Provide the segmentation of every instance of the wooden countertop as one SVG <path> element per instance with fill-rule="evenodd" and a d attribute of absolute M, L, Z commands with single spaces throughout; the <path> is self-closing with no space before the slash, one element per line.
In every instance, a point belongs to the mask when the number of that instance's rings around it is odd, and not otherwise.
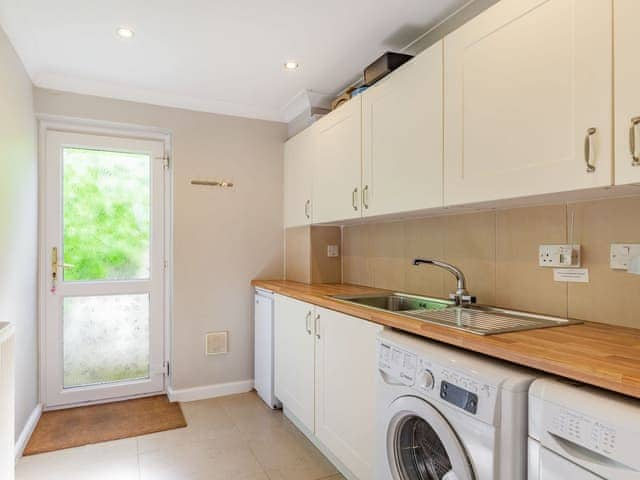
<path fill-rule="evenodd" d="M 473 351 L 631 396 L 640 399 L 640 330 L 591 322 L 581 324 L 485 336 L 464 332 L 391 313 L 371 309 L 366 307 L 349 304 L 330 298 L 329 295 L 374 293 L 382 290 L 352 285 L 334 284 L 321 284 L 309 285 L 296 282 L 277 280 L 254 280 L 252 284 L 286 296 L 350 315 Z"/>

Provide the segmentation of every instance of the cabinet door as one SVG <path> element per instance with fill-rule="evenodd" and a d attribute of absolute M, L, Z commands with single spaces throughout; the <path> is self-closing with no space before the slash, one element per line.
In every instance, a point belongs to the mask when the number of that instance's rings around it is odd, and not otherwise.
<path fill-rule="evenodd" d="M 312 305 L 276 294 L 274 306 L 275 381 L 275 394 L 283 404 L 309 431 L 313 432 L 314 428 L 315 376 L 315 352 L 314 337 L 312 328 L 314 308 Z"/>
<path fill-rule="evenodd" d="M 605 186 L 612 184 L 612 0 L 502 0 L 445 38 L 444 42 L 445 136 L 445 205 L 473 202 Z M 588 171 L 586 156 L 595 169 Z"/>
<path fill-rule="evenodd" d="M 311 224 L 312 165 L 312 158 L 314 151 L 313 137 L 314 129 L 308 128 L 286 142 L 284 148 L 284 227 L 290 227 Z"/>
<path fill-rule="evenodd" d="M 321 223 L 360 217 L 361 157 L 361 97 L 356 97 L 321 119 L 312 127 L 315 131 L 317 149 L 314 157 L 313 194 L 313 223 Z"/>
<path fill-rule="evenodd" d="M 402 212 L 442 206 L 443 145 L 442 106 L 442 42 L 438 42 L 403 66 L 380 83 L 366 91 L 362 96 L 363 130 L 363 216 Z"/>
<path fill-rule="evenodd" d="M 378 325 L 316 306 L 318 333 L 316 349 L 317 354 L 316 367 L 316 436 L 336 457 L 360 479 L 373 479 L 375 425 L 376 339 L 377 334 L 382 328 Z"/>
<path fill-rule="evenodd" d="M 615 184 L 624 184 L 640 182 L 640 86 L 639 82 L 640 74 L 640 54 L 638 38 L 638 26 L 640 19 L 640 2 L 636 0 L 615 0 L 614 6 L 615 60 Z"/>

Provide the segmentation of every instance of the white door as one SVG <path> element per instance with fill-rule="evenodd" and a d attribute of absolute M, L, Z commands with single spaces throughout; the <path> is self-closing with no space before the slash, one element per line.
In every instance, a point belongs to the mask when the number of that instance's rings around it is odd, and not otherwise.
<path fill-rule="evenodd" d="M 275 352 L 275 395 L 282 402 L 283 406 L 297 418 L 310 432 L 314 432 L 314 392 L 315 364 L 314 341 L 314 306 L 285 296 L 276 295 L 274 304 Z"/>
<path fill-rule="evenodd" d="M 606 186 L 612 184 L 612 0 L 502 0 L 446 37 L 444 41 L 445 134 L 445 205 L 465 203 Z"/>
<path fill-rule="evenodd" d="M 45 380 L 45 407 L 106 400 L 163 391 L 164 259 L 163 228 L 164 142 L 158 141 L 54 131 L 46 133 L 45 160 L 45 240 L 42 253 L 46 261 L 46 278 L 44 332 L 45 357 L 41 363 Z"/>
<path fill-rule="evenodd" d="M 615 184 L 640 183 L 640 89 L 638 81 L 640 77 L 640 70 L 638 34 L 638 24 L 640 17 L 640 3 L 636 0 L 614 0 L 615 64 Z"/>
<path fill-rule="evenodd" d="M 311 223 L 312 207 L 311 202 L 312 196 L 312 171 L 314 148 L 314 129 L 310 127 L 301 132 L 287 141 L 284 146 L 284 224 L 285 228 L 296 226 L 307 225 Z"/>
<path fill-rule="evenodd" d="M 401 67 L 391 75 L 362 94 L 363 128 L 363 216 L 404 212 L 442 206 L 443 142 L 442 95 L 442 42 L 439 42 Z"/>
<path fill-rule="evenodd" d="M 376 415 L 375 416 L 377 363 L 376 338 L 382 327 L 364 320 L 322 308 L 316 307 L 317 320 L 316 345 L 316 434 L 319 440 L 344 464 L 360 479 L 368 479 L 373 477 Z"/>
<path fill-rule="evenodd" d="M 322 223 L 361 217 L 361 197 L 360 193 L 361 181 L 361 97 L 356 97 L 321 119 L 311 127 L 316 137 L 316 152 L 314 156 L 313 181 L 313 223 Z"/>

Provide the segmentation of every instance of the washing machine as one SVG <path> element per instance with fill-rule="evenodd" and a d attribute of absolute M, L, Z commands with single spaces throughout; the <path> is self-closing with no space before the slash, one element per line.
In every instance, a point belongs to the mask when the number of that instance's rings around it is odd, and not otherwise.
<path fill-rule="evenodd" d="M 529 480 L 640 480 L 640 401 L 577 383 L 559 379 L 539 379 L 532 384 L 529 396 Z"/>
<path fill-rule="evenodd" d="M 378 361 L 376 455 L 375 480 L 526 480 L 527 456 L 528 389 L 535 377 L 533 372 L 511 364 L 386 328 L 378 337 Z"/>

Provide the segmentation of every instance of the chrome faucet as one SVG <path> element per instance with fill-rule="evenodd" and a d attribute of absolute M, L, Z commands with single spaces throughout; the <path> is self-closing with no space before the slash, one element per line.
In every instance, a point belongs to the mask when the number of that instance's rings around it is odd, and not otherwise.
<path fill-rule="evenodd" d="M 456 305 L 467 305 L 476 303 L 476 297 L 469 294 L 469 293 L 466 289 L 466 281 L 463 272 L 456 267 L 448 263 L 437 260 L 417 258 L 413 260 L 413 265 L 417 266 L 421 264 L 428 264 L 437 266 L 446 270 L 453 274 L 456 278 L 457 284 L 456 292 L 449 295 L 449 298 L 454 301 Z"/>

